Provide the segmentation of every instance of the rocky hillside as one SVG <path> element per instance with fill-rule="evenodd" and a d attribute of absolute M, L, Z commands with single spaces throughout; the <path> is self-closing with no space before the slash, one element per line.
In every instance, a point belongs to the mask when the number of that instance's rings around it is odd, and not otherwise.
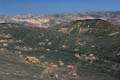
<path fill-rule="evenodd" d="M 74 21 L 67 25 L 57 25 L 54 27 L 49 29 L 52 29 L 56 31 L 65 33 L 70 34 L 70 33 L 73 34 L 88 33 L 92 34 L 90 33 L 92 33 L 96 34 L 98 31 L 99 34 L 102 33 L 105 35 L 104 33 L 107 32 L 113 31 L 111 32 L 115 31 L 119 31 L 120 27 L 118 25 L 114 25 L 107 21 L 100 19 L 86 19 L 84 20 L 78 20 Z"/>
<path fill-rule="evenodd" d="M 114 80 L 118 80 L 120 79 L 119 74 L 120 76 L 120 33 L 119 26 L 114 25 L 106 21 L 98 19 L 89 19 L 85 20 L 79 20 L 71 22 L 69 25 L 63 26 L 57 26 L 54 28 L 43 28 L 27 27 L 20 24 L 12 23 L 1 23 L 0 26 L 0 71 L 0 79 L 5 80 L 10 80 L 8 79 L 15 80 L 64 80 Z M 68 30 L 62 30 L 62 28 L 66 28 Z"/>

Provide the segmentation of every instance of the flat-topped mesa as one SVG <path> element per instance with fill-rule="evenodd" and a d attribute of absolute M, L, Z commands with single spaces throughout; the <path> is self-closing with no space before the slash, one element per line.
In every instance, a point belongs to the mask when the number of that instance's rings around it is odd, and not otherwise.
<path fill-rule="evenodd" d="M 111 23 L 101 19 L 86 19 L 84 20 L 77 20 L 72 22 L 65 26 L 59 27 L 55 30 L 58 30 L 59 32 L 70 33 L 81 33 L 90 32 L 94 30 L 95 31 L 101 30 L 105 31 L 106 29 L 106 31 L 111 30 L 118 28 L 116 25 L 111 24 Z"/>
<path fill-rule="evenodd" d="M 99 19 L 86 19 L 84 20 L 77 20 L 72 22 L 73 27 L 74 25 L 77 26 L 85 27 L 89 27 L 93 28 L 100 27 L 110 26 L 114 25 L 109 22 L 105 20 Z M 90 26 L 88 26 L 88 25 L 89 25 Z"/>

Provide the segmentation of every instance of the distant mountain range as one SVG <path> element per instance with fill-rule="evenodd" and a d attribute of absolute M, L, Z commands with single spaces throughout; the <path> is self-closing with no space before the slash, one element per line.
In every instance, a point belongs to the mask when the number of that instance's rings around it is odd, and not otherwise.
<path fill-rule="evenodd" d="M 0 16 L 0 23 L 18 23 L 30 26 L 39 27 L 46 27 L 44 28 L 54 26 L 57 24 L 62 24 L 60 23 L 66 24 L 72 21 L 78 20 L 91 19 L 101 19 L 106 20 L 112 23 L 117 25 L 120 24 L 120 11 L 88 11 L 84 12 L 74 12 L 70 13 L 56 14 L 47 15 L 37 14 L 36 15 L 32 14 L 24 14 L 12 16 Z"/>

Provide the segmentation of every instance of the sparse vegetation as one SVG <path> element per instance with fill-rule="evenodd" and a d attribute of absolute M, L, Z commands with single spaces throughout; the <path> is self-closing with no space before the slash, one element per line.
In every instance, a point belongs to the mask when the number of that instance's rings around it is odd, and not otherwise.
<path fill-rule="evenodd" d="M 105 74 L 112 77 L 119 77 L 120 65 L 119 66 L 120 60 L 120 54 L 119 56 L 120 48 L 120 36 L 119 32 L 120 30 L 119 26 L 116 26 L 106 21 L 98 19 L 94 19 L 96 20 L 84 20 L 82 21 L 80 20 L 72 22 L 69 26 L 64 26 L 65 28 L 68 27 L 67 31 L 63 32 L 59 32 L 59 30 L 64 27 L 60 27 L 48 29 L 41 28 L 25 27 L 22 26 L 17 24 L 9 23 L 0 24 L 0 52 L 3 53 L 4 51 L 4 54 L 0 54 L 0 61 L 4 59 L 1 56 L 6 57 L 6 61 L 7 60 L 11 59 L 7 57 L 8 53 L 10 56 L 15 64 L 16 65 L 22 64 L 21 66 L 25 67 L 27 66 L 31 67 L 28 69 L 32 69 L 37 75 L 35 75 L 35 76 L 39 77 L 36 79 L 42 79 L 46 80 L 50 79 L 55 80 L 59 80 L 63 79 L 64 80 L 68 80 L 72 79 L 77 80 L 81 77 L 81 71 L 83 71 L 82 75 L 83 74 L 87 74 L 84 72 L 88 72 L 88 74 L 95 71 L 95 76 L 97 72 L 98 73 Z M 112 78 L 107 78 L 103 76 L 100 76 L 105 78 L 103 79 L 107 79 L 112 80 Z M 25 62 L 30 63 L 34 63 L 32 64 L 26 64 Z M 32 74 L 31 70 L 30 72 L 29 70 L 30 74 Z M 9 54 L 10 50 L 11 54 Z M 43 59 L 42 63 L 41 59 Z M 10 63 L 12 64 L 12 60 Z M 94 71 L 90 71 L 90 69 L 92 70 Z M 81 30 L 81 32 L 78 31 Z M 21 69 L 20 66 L 19 69 Z"/>

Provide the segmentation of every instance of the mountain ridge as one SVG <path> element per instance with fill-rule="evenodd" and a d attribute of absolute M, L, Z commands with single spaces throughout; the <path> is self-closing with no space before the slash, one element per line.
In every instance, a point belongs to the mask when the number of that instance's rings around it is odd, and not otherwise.
<path fill-rule="evenodd" d="M 49 14 L 45 15 L 37 14 L 38 15 L 31 14 L 27 14 L 12 16 L 0 16 L 0 20 L 1 24 L 3 22 L 26 22 L 31 23 L 27 25 L 30 25 L 32 24 L 32 26 L 41 27 L 49 27 L 53 26 L 57 24 L 65 23 L 69 23 L 69 22 L 77 20 L 92 19 L 101 19 L 106 20 L 114 24 L 120 24 L 120 11 L 86 11 L 82 12 L 74 12 L 70 13 L 56 14 Z"/>

